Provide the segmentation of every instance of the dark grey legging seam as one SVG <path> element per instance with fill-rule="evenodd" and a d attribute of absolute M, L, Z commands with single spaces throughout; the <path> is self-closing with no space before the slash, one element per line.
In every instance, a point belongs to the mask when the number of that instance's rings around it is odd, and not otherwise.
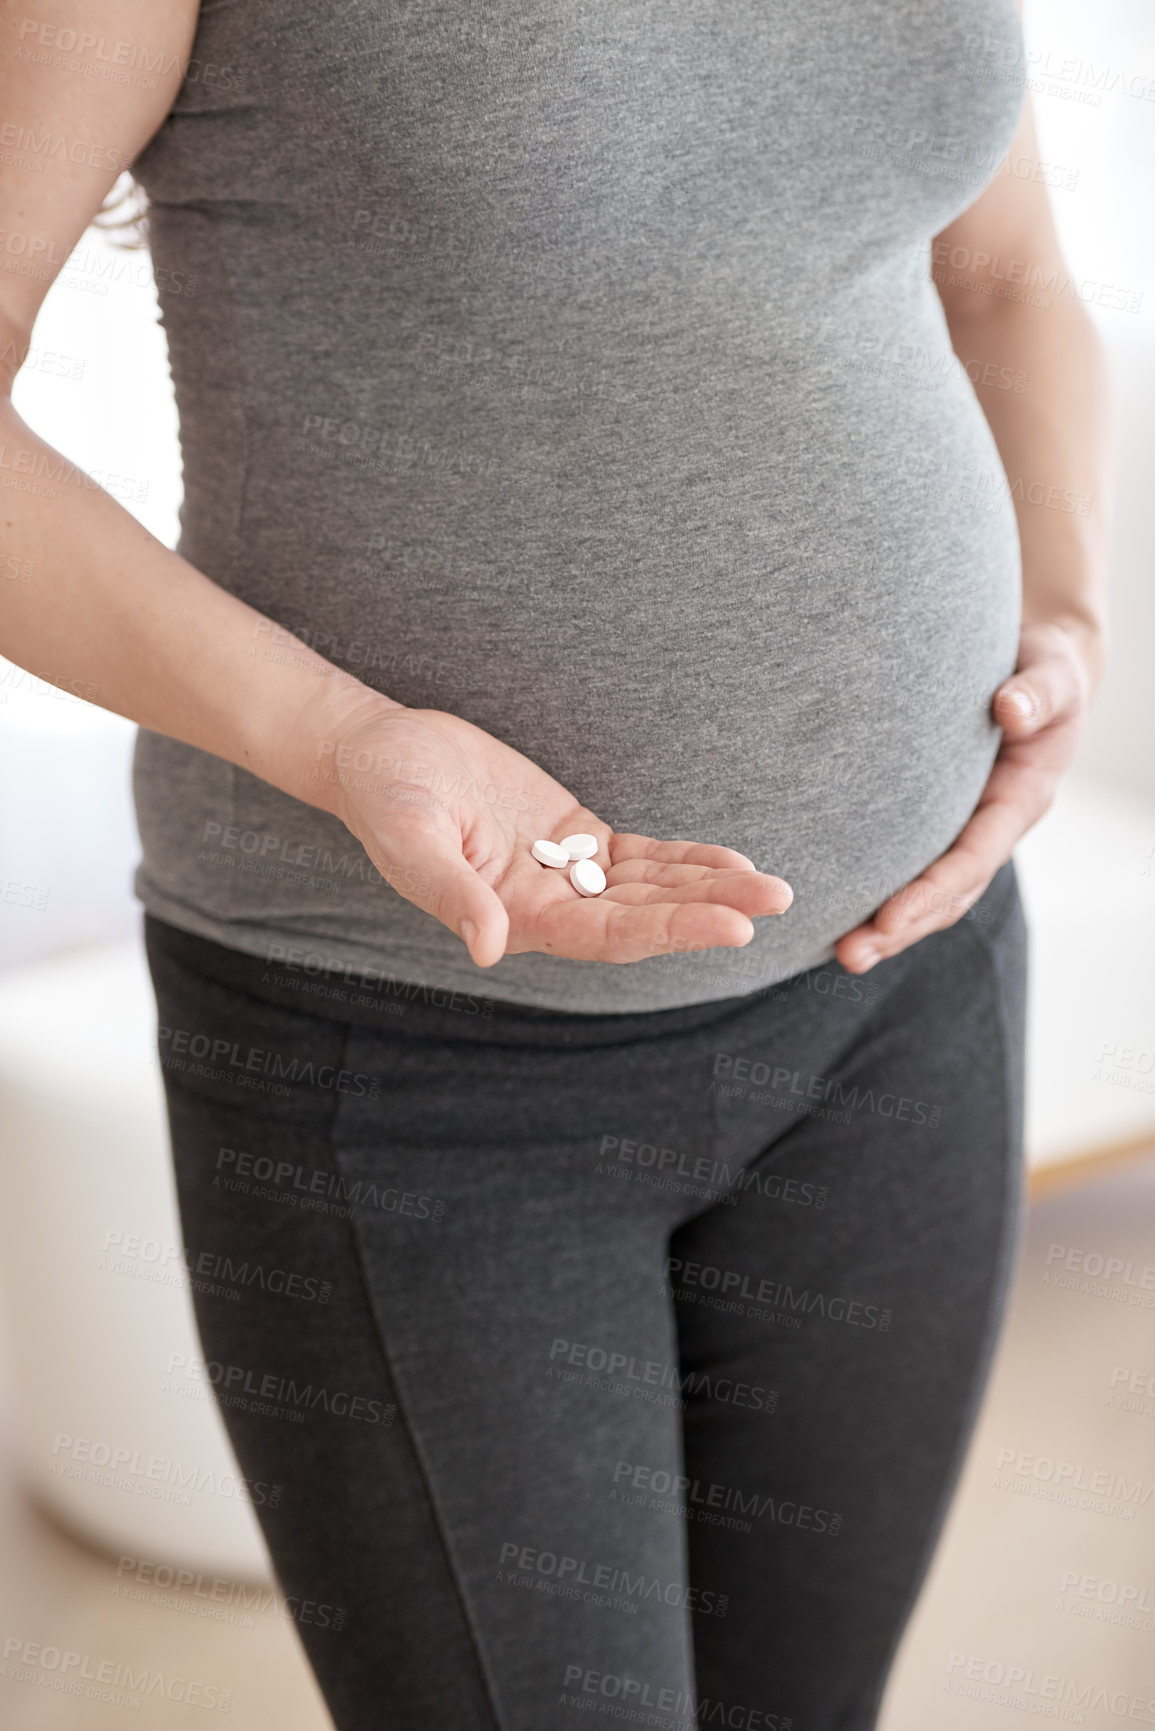
<path fill-rule="evenodd" d="M 445 1522 L 434 1492 L 432 1476 L 420 1442 L 417 1427 L 409 1421 L 402 1380 L 387 1344 L 367 1276 L 360 1241 L 352 1218 L 348 1223 L 348 1232 L 366 1310 L 383 1363 L 396 1392 L 411 1450 L 429 1508 L 431 1523 L 446 1562 L 446 1569 L 475 1661 L 492 1724 L 492 1731 L 506 1731 L 497 1704 L 496 1690 L 485 1661 L 483 1645 L 454 1561 Z M 349 1046 L 357 1031 L 352 1025 L 346 1025 L 341 1064 L 348 1069 Z M 329 1130 L 336 1157 L 338 1140 L 334 1123 Z"/>

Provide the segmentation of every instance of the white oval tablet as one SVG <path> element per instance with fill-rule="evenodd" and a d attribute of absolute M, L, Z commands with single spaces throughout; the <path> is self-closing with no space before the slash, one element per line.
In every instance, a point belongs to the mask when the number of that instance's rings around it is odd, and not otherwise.
<path fill-rule="evenodd" d="M 581 896 L 590 897 L 598 895 L 605 890 L 607 883 L 605 874 L 596 862 L 589 858 L 582 858 L 573 863 L 570 870 L 570 881 Z"/>
<path fill-rule="evenodd" d="M 572 861 L 582 860 L 592 857 L 598 850 L 599 843 L 596 837 L 587 833 L 575 833 L 562 839 L 560 846 L 567 850 L 568 858 Z"/>
<path fill-rule="evenodd" d="M 532 844 L 531 851 L 533 857 L 544 865 L 557 868 L 565 867 L 570 861 L 570 856 L 565 846 L 546 839 L 539 839 Z"/>

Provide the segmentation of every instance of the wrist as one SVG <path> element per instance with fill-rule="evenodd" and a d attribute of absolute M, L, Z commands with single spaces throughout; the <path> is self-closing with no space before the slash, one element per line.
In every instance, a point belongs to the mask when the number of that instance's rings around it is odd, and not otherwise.
<path fill-rule="evenodd" d="M 344 742 L 354 728 L 361 729 L 376 718 L 396 715 L 406 707 L 336 668 L 318 677 L 303 702 L 295 723 L 284 742 L 286 756 L 285 779 L 279 784 L 297 798 L 342 819 L 344 782 L 356 767 L 343 763 Z"/>
<path fill-rule="evenodd" d="M 1023 630 L 1033 629 L 1058 631 L 1073 652 L 1086 681 L 1086 693 L 1089 699 L 1097 689 L 1103 674 L 1109 647 L 1106 619 L 1089 611 L 1050 612 L 1034 616 L 1024 612 Z"/>

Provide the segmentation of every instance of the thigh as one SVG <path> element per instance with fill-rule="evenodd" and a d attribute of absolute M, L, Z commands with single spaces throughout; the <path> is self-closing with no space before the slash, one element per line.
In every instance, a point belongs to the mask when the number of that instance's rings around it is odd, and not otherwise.
<path fill-rule="evenodd" d="M 640 1088 L 650 1092 L 649 1123 L 676 1109 L 677 1063 L 656 1054 L 642 1083 L 617 1051 L 527 1052 L 369 1030 L 260 1000 L 197 974 L 156 943 L 150 953 L 158 998 L 179 1199 L 200 1337 L 226 1424 L 309 1658 L 340 1731 L 425 1731 L 432 1725 L 525 1731 L 568 1725 L 600 1699 L 692 1706 L 692 1598 L 681 1524 L 649 1522 L 614 1479 L 617 1462 L 645 1457 L 673 1480 L 681 1466 L 676 1334 L 660 1279 L 669 1224 L 660 1193 L 599 1181 L 596 1169 L 605 1126 L 633 1118 Z"/>
<path fill-rule="evenodd" d="M 1021 1091 L 1025 933 L 1013 879 L 1005 873 L 971 920 L 935 936 L 879 970 L 880 1003 L 832 1067 L 775 1066 L 777 1105 L 734 1096 L 718 1101 L 720 1144 L 748 1150 L 760 1134 L 758 1110 L 795 1125 L 748 1165 L 734 1206 L 712 1208 L 672 1235 L 671 1272 L 684 1369 L 776 1391 L 772 1430 L 736 1405 L 691 1398 L 684 1423 L 691 1574 L 729 1587 L 728 1617 L 696 1620 L 695 1635 L 699 1697 L 765 1712 L 768 1726 L 791 1721 L 809 1731 L 867 1731 L 874 1725 L 889 1666 L 928 1565 L 970 1437 L 997 1336 L 1022 1220 Z M 742 1051 L 772 1063 L 775 1056 L 752 1026 Z"/>
<path fill-rule="evenodd" d="M 673 1484 L 681 1470 L 681 1403 L 673 1310 L 660 1285 L 672 1205 L 661 1192 L 624 1188 L 598 1171 L 606 1127 L 632 1116 L 645 1095 L 651 1124 L 667 1112 L 686 1130 L 676 1056 L 656 1050 L 642 1067 L 616 1047 L 563 1050 L 421 1040 L 393 1050 L 381 1096 L 344 1100 L 335 1133 L 335 1157 L 351 1190 L 429 1197 L 441 1213 L 433 1234 L 415 1214 L 358 1207 L 353 1225 L 379 1339 L 454 1556 L 456 1574 L 493 1672 L 503 1727 L 531 1731 L 583 1723 L 591 1707 L 613 1703 L 692 1717 L 692 1610 L 712 1615 L 711 1597 L 691 1586 L 682 1524 L 652 1522 L 620 1483 L 619 1463 L 649 1457 Z M 375 1036 L 358 1031 L 348 1049 L 354 1069 L 372 1064 Z"/>
<path fill-rule="evenodd" d="M 205 977 L 180 961 L 153 927 L 148 950 L 162 1031 L 161 1048 L 184 1247 L 204 1362 L 294 1623 L 339 1731 L 448 1722 L 483 1731 L 496 1725 L 472 1629 L 439 1537 L 436 1514 L 376 1333 L 331 1136 L 340 1093 L 326 1083 L 344 1075 L 348 1030 L 341 1024 L 275 1007 Z M 430 1644 L 442 1655 L 437 1667 L 424 1662 Z"/>

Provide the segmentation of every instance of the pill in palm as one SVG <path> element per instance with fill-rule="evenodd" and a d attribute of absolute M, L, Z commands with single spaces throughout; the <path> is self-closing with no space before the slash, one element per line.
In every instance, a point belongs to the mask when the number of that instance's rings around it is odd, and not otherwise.
<path fill-rule="evenodd" d="M 592 857 L 598 850 L 598 840 L 594 835 L 582 832 L 570 835 L 562 839 L 560 846 L 567 851 L 568 859 L 572 861 L 584 860 Z"/>
<path fill-rule="evenodd" d="M 574 862 L 570 869 L 570 881 L 579 894 L 585 897 L 592 897 L 600 894 L 605 890 L 607 883 L 605 874 L 595 860 L 588 858 L 583 858 Z"/>
<path fill-rule="evenodd" d="M 565 846 L 546 839 L 539 839 L 532 844 L 531 851 L 533 857 L 544 865 L 561 869 L 570 863 L 570 856 Z"/>

